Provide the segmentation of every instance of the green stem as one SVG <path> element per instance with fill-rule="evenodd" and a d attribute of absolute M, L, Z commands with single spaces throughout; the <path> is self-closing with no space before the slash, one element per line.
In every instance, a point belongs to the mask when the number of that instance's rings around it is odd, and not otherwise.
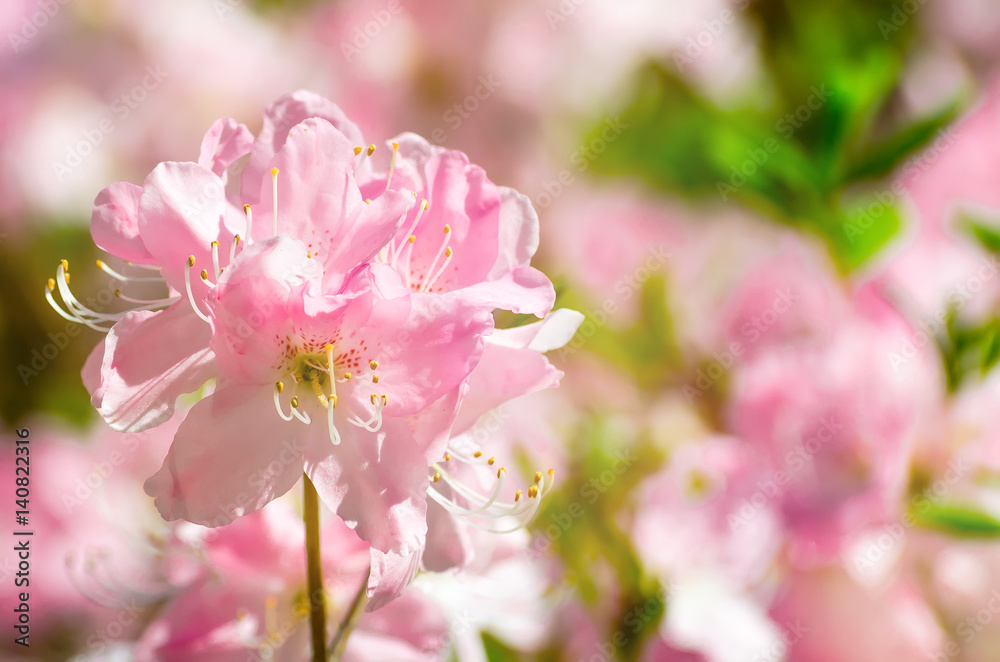
<path fill-rule="evenodd" d="M 308 589 L 313 662 L 326 662 L 326 607 L 322 576 L 319 521 L 319 501 L 316 489 L 309 477 L 303 474 L 304 489 L 303 516 L 306 532 L 306 549 Z"/>
<path fill-rule="evenodd" d="M 348 638 L 360 619 L 368 602 L 367 587 L 370 574 L 370 569 L 361 584 L 360 588 L 330 645 L 331 654 L 330 662 L 340 662 L 346 647 Z"/>

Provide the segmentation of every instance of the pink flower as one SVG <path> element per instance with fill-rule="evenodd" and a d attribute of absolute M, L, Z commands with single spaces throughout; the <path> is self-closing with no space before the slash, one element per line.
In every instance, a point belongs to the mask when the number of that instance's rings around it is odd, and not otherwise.
<path fill-rule="evenodd" d="M 144 632 L 134 655 L 137 662 L 214 661 L 258 659 L 303 660 L 308 652 L 308 616 L 305 561 L 301 552 L 305 534 L 301 523 L 287 504 L 278 502 L 220 529 L 185 531 L 190 543 L 177 545 L 175 554 L 201 559 L 196 572 L 170 601 Z M 349 640 L 345 659 L 434 660 L 445 643 L 446 622 L 437 607 L 417 591 L 412 591 L 376 613 L 365 614 Z M 333 622 L 339 622 L 364 578 L 369 561 L 368 546 L 339 520 L 331 520 L 322 529 L 324 588 L 331 598 Z"/>
<path fill-rule="evenodd" d="M 828 341 L 801 343 L 787 348 L 773 347 L 760 352 L 737 373 L 731 417 L 734 433 L 760 450 L 771 465 L 760 485 L 799 544 L 800 559 L 828 559 L 840 551 L 846 535 L 863 527 L 887 521 L 897 513 L 908 479 L 910 458 L 924 417 L 932 417 L 939 394 L 940 372 L 928 346 L 919 351 L 913 343 L 914 331 L 898 313 L 869 288 L 857 293 L 850 316 L 837 325 Z"/>
<path fill-rule="evenodd" d="M 556 294 L 547 277 L 528 264 L 538 247 L 539 235 L 538 218 L 527 197 L 511 189 L 494 185 L 480 167 L 470 164 L 464 153 L 435 146 L 415 134 L 405 133 L 391 143 L 398 151 L 387 174 L 374 176 L 361 187 L 368 197 L 375 198 L 391 184 L 414 192 L 420 200 L 386 250 L 386 261 L 397 269 L 407 286 L 418 292 L 448 292 L 480 305 L 542 316 L 550 310 Z"/>
<path fill-rule="evenodd" d="M 835 566 L 809 572 L 796 573 L 784 585 L 770 612 L 771 617 L 783 629 L 782 645 L 776 651 L 798 662 L 823 662 L 848 659 L 860 662 L 895 660 L 903 662 L 928 660 L 942 653 L 944 641 L 934 613 L 910 583 L 904 579 L 883 590 L 871 591 L 854 582 L 843 569 Z"/>
<path fill-rule="evenodd" d="M 61 263 L 45 294 L 61 315 L 110 332 L 84 368 L 84 380 L 100 413 L 117 430 L 140 430 L 170 419 L 176 398 L 215 380 L 181 424 L 161 469 L 145 483 L 163 517 L 216 526 L 256 510 L 289 490 L 305 470 L 325 503 L 386 558 L 373 558 L 372 581 L 392 583 L 395 593 L 413 577 L 425 539 L 427 488 L 468 385 L 493 326 L 491 311 L 496 305 L 545 315 L 554 295 L 548 279 L 527 264 L 537 245 L 537 219 L 523 196 L 495 186 L 461 154 L 434 149 L 408 135 L 384 178 L 359 179 L 373 148 L 360 148 L 360 132 L 332 102 L 303 92 L 281 98 L 268 111 L 257 139 L 232 120 L 219 120 L 205 136 L 198 163 L 160 163 L 141 186 L 120 182 L 104 190 L 96 199 L 91 231 L 98 245 L 130 263 L 117 271 L 101 261 L 98 266 L 127 285 L 148 281 L 166 284 L 167 296 L 150 300 L 118 294 L 136 308 L 116 315 L 91 312 L 71 294 L 67 263 Z M 504 383 L 504 399 L 554 383 L 554 368 L 536 360 Z M 394 185 L 413 185 L 436 203 L 413 209 L 416 193 Z M 534 512 L 523 502 L 512 513 Z M 57 288 L 67 311 L 52 297 Z"/>

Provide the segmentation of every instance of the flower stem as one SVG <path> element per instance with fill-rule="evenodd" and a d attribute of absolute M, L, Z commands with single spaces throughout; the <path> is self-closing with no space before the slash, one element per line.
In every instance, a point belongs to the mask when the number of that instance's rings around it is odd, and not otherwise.
<path fill-rule="evenodd" d="M 330 645 L 331 655 L 330 662 L 340 662 L 346 647 L 348 638 L 360 619 L 368 602 L 367 588 L 370 573 L 370 569 L 361 584 L 360 588 Z"/>
<path fill-rule="evenodd" d="M 304 491 L 303 508 L 303 516 L 306 532 L 306 548 L 308 591 L 313 662 L 326 662 L 326 607 L 322 576 L 319 522 L 319 501 L 316 489 L 309 477 L 303 474 Z"/>

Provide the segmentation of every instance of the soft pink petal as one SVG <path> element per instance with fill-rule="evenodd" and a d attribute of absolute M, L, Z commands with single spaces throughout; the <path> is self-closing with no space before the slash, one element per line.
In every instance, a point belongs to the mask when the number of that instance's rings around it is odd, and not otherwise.
<path fill-rule="evenodd" d="M 405 555 L 392 552 L 383 552 L 374 548 L 370 548 L 371 569 L 366 590 L 369 600 L 366 610 L 373 611 L 381 608 L 400 596 L 414 578 L 418 570 L 421 556 L 420 550 L 414 550 Z"/>
<path fill-rule="evenodd" d="M 472 560 L 474 553 L 467 526 L 459 521 L 435 501 L 429 499 L 427 512 L 428 532 L 426 547 L 422 559 L 422 566 L 424 570 L 432 572 L 442 572 L 456 567 L 462 568 Z"/>
<path fill-rule="evenodd" d="M 579 327 L 585 319 L 583 314 L 573 310 L 564 308 L 551 312 L 542 321 L 513 328 L 495 331 L 488 342 L 492 344 L 515 348 L 528 348 L 540 352 L 546 352 L 563 347 L 571 340 Z"/>
<path fill-rule="evenodd" d="M 325 504 L 356 530 L 359 536 L 380 551 L 408 555 L 421 548 L 426 532 L 426 489 L 428 482 L 427 465 L 407 426 L 398 419 L 387 419 L 377 433 L 369 432 L 343 421 L 338 427 L 342 440 L 336 447 L 331 443 L 324 421 L 314 421 L 306 458 L 306 469 Z"/>
<path fill-rule="evenodd" d="M 469 379 L 469 393 L 463 401 L 452 434 L 459 434 L 469 429 L 485 414 L 522 395 L 556 386 L 563 373 L 549 363 L 544 354 L 530 349 L 516 349 L 487 343 L 482 359 Z"/>
<path fill-rule="evenodd" d="M 92 396 L 99 390 L 102 380 L 101 370 L 104 358 L 106 343 L 106 338 L 103 338 L 93 349 L 88 356 L 81 371 L 81 375 L 84 386 Z M 92 400 L 92 405 L 99 409 L 101 405 L 99 398 L 97 401 Z"/>
<path fill-rule="evenodd" d="M 216 288 L 210 292 L 206 302 L 211 312 L 214 330 L 210 345 L 217 355 L 222 374 L 245 383 L 273 383 L 288 373 L 289 354 L 295 351 L 289 338 L 296 337 L 290 309 L 294 297 L 301 297 L 302 289 L 310 280 L 321 276 L 319 265 L 306 257 L 307 251 L 303 243 L 282 235 L 265 241 L 259 241 L 246 248 L 234 265 L 223 273 Z"/>
<path fill-rule="evenodd" d="M 539 243 L 539 223 L 538 218 L 529 198 L 513 189 L 500 186 L 501 202 L 499 228 L 499 250 L 496 262 L 488 275 L 488 279 L 497 279 L 507 272 L 528 264 L 537 250 Z"/>
<path fill-rule="evenodd" d="M 395 662 L 430 662 L 441 659 L 442 653 L 448 639 L 449 625 L 444 613 L 435 603 L 418 591 L 411 590 L 387 606 L 375 612 L 366 613 L 359 622 L 358 629 L 352 634 L 345 651 L 344 662 L 369 662 L 375 660 L 383 660 Z"/>
<path fill-rule="evenodd" d="M 257 185 L 268 173 L 272 159 L 285 144 L 289 132 L 293 127 L 310 118 L 320 118 L 329 123 L 341 133 L 352 148 L 363 144 L 363 139 L 358 128 L 335 103 L 310 92 L 300 90 L 277 99 L 265 112 L 263 126 L 257 138 L 252 156 L 244 174 L 244 192 L 250 195 L 257 194 Z"/>
<path fill-rule="evenodd" d="M 101 191 L 95 199 L 91 220 L 91 234 L 96 245 L 103 250 L 122 259 L 141 264 L 152 264 L 154 260 L 140 236 L 139 223 L 139 208 L 143 187 L 123 181 L 114 183 Z"/>
<path fill-rule="evenodd" d="M 230 165 L 239 159 L 250 153 L 254 145 L 254 137 L 248 128 L 231 118 L 223 118 L 215 121 L 203 138 L 198 163 L 201 167 L 211 171 L 219 177 L 223 177 Z"/>
<path fill-rule="evenodd" d="M 369 356 L 379 362 L 378 372 L 380 380 L 377 386 L 369 382 L 356 385 L 364 396 L 388 394 L 387 415 L 409 415 L 420 411 L 460 384 L 478 363 L 485 337 L 493 330 L 493 318 L 489 313 L 457 299 L 424 294 L 388 301 L 377 301 L 366 327 L 346 342 L 365 342 Z"/>
<path fill-rule="evenodd" d="M 507 310 L 520 314 L 532 314 L 538 317 L 543 317 L 550 311 L 555 301 L 555 291 L 552 283 L 543 273 L 530 266 L 522 266 L 504 274 L 495 280 L 482 281 L 454 291 L 454 296 L 460 297 L 469 303 L 477 306 Z"/>
<path fill-rule="evenodd" d="M 238 517 L 257 510 L 289 490 L 302 475 L 304 438 L 310 427 L 296 420 L 284 422 L 274 409 L 272 387 L 233 385 L 222 385 L 215 393 L 195 404 L 180 427 L 161 469 L 145 483 L 145 492 L 155 498 L 155 506 L 166 520 L 183 519 L 208 526 L 224 526 Z"/>
<path fill-rule="evenodd" d="M 130 432 L 146 429 L 163 423 L 172 416 L 176 397 L 196 390 L 215 375 L 214 356 L 208 348 L 210 328 L 195 315 L 186 302 L 182 301 L 163 311 L 142 311 L 129 313 L 113 327 L 107 335 L 101 370 L 102 382 L 91 395 L 101 414 L 113 429 Z"/>
<path fill-rule="evenodd" d="M 328 122 L 322 119 L 308 119 L 290 130 L 287 141 L 269 164 L 278 170 L 278 232 L 299 238 L 323 265 L 329 279 L 327 289 L 337 289 L 345 276 L 356 267 L 369 261 L 395 234 L 413 200 L 412 195 L 391 191 L 367 204 L 363 200 L 353 174 L 355 156 L 351 143 Z M 261 202 L 254 207 L 254 236 L 258 238 L 270 237 L 273 231 L 273 180 L 269 170 L 258 184 Z"/>
<path fill-rule="evenodd" d="M 426 140 L 413 134 L 403 134 L 398 139 L 400 147 L 392 187 L 413 190 L 419 199 L 427 199 L 429 207 L 412 233 L 416 238 L 412 248 L 406 248 L 411 258 L 399 267 L 408 273 L 410 282 L 416 284 L 429 277 L 435 256 L 445 241 L 453 250 L 453 256 L 447 268 L 435 282 L 433 291 L 447 291 L 482 281 L 497 258 L 501 196 L 498 187 L 489 180 L 481 167 L 471 164 L 464 153 L 429 145 Z M 396 238 L 397 246 L 404 243 L 420 209 L 417 205 L 402 225 L 402 231 Z M 447 236 L 442 232 L 447 224 L 450 231 Z"/>
<path fill-rule="evenodd" d="M 219 241 L 221 247 L 229 247 L 235 233 L 244 233 L 245 218 L 228 203 L 223 182 L 217 175 L 194 163 L 166 162 L 158 165 L 146 179 L 139 207 L 139 230 L 143 240 L 156 262 L 162 267 L 161 272 L 169 284 L 177 291 L 184 292 L 183 272 L 187 268 L 187 258 L 193 255 L 197 261 L 191 277 L 196 298 L 201 299 L 207 288 L 197 275 L 201 268 L 212 268 L 211 247 L 213 241 Z"/>

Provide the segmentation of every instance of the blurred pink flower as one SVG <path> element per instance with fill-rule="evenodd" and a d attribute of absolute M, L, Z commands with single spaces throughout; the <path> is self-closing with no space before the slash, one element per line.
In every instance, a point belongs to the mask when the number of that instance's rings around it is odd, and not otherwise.
<path fill-rule="evenodd" d="M 784 655 L 796 662 L 827 662 L 831 660 L 850 660 L 860 662 L 891 660 L 921 662 L 941 653 L 942 634 L 934 613 L 913 585 L 904 580 L 880 591 L 869 590 L 857 584 L 840 568 L 832 566 L 827 568 L 797 573 L 790 577 L 771 609 L 769 616 L 782 627 L 782 640 L 772 654 L 772 660 Z"/>
<path fill-rule="evenodd" d="M 220 529 L 188 531 L 188 545 L 179 542 L 178 553 L 201 559 L 197 572 L 145 630 L 135 652 L 136 662 L 205 661 L 245 660 L 254 653 L 262 659 L 303 660 L 308 650 L 306 571 L 302 550 L 305 532 L 300 520 L 286 504 L 278 502 Z M 377 659 L 434 660 L 445 643 L 446 621 L 433 604 L 416 591 L 411 591 L 377 613 L 364 614 L 349 641 L 344 659 L 355 660 Z M 340 621 L 365 577 L 369 547 L 341 521 L 333 519 L 321 528 L 325 587 L 336 623 Z"/>
<path fill-rule="evenodd" d="M 29 438 L 30 493 L 28 523 L 22 528 L 33 533 L 30 539 L 12 534 L 13 526 L 3 536 L 3 552 L 0 556 L 0 575 L 11 588 L 0 593 L 0 608 L 12 614 L 22 591 L 30 594 L 30 653 L 42 657 L 83 649 L 102 652 L 138 633 L 155 605 L 173 586 L 158 560 L 169 531 L 141 490 L 141 479 L 156 467 L 170 440 L 172 426 L 128 435 L 111 431 L 102 425 L 83 438 L 39 424 L 31 424 Z M 31 569 L 26 584 L 14 587 L 19 560 L 15 545 L 29 539 Z M 15 486 L 13 478 L 5 483 L 3 513 L 14 522 Z M 4 474 L 14 477 L 14 448 L 0 459 Z M 0 646 L 4 656 L 25 650 L 13 644 L 13 637 L 5 637 Z"/>
<path fill-rule="evenodd" d="M 773 348 L 761 353 L 738 370 L 731 412 L 732 427 L 737 435 L 760 450 L 771 465 L 762 488 L 778 507 L 784 522 L 797 542 L 795 560 L 836 556 L 848 533 L 870 524 L 886 521 L 897 513 L 908 482 L 910 457 L 923 419 L 933 420 L 941 394 L 941 375 L 931 348 L 913 346 L 913 330 L 903 318 L 869 287 L 857 292 L 849 318 L 835 324 L 828 341 Z"/>

